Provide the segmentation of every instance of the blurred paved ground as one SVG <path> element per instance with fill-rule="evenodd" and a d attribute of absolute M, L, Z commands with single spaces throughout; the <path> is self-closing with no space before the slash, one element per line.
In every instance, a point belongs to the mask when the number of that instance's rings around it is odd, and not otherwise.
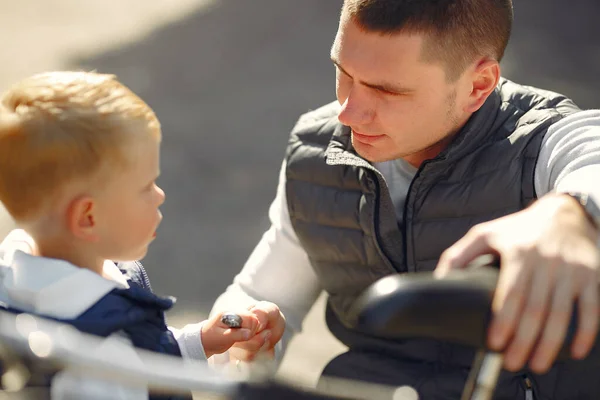
<path fill-rule="evenodd" d="M 4 38 L 0 55 L 0 87 L 29 74 L 49 69 L 80 68 L 114 73 L 152 105 L 162 122 L 164 133 L 162 176 L 159 182 L 168 194 L 163 210 L 165 220 L 145 262 L 157 291 L 177 295 L 180 301 L 170 320 L 175 325 L 202 318 L 242 265 L 267 226 L 267 210 L 275 191 L 277 174 L 290 128 L 299 114 L 334 98 L 334 73 L 327 56 L 337 25 L 337 15 L 342 0 L 123 0 L 111 2 L 100 0 L 54 0 L 50 2 L 22 0 L 0 6 L 0 35 Z M 600 15 L 600 3 L 595 0 L 581 0 L 567 4 L 558 0 L 516 1 L 516 27 L 503 65 L 506 77 L 565 93 L 585 108 L 600 108 L 600 30 L 594 18 Z M 314 382 L 327 359 L 342 349 L 322 327 L 322 301 L 313 309 L 304 326 L 308 332 L 296 338 L 282 368 L 283 374 L 306 384 Z M 0 236 L 10 228 L 9 220 L 0 214 Z"/>

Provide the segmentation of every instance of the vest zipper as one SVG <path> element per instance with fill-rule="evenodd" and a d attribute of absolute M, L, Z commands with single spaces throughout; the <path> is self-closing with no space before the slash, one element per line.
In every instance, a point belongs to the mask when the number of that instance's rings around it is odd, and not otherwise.
<path fill-rule="evenodd" d="M 382 179 L 380 177 L 380 172 L 375 168 L 369 165 L 369 170 L 375 175 L 376 189 L 377 192 L 375 197 L 376 199 L 375 206 L 374 221 L 375 245 L 378 252 L 380 256 L 384 261 L 386 265 L 391 269 L 389 270 L 397 273 L 400 272 L 397 268 L 396 269 L 385 253 L 381 247 L 381 240 L 378 223 L 379 220 L 381 190 Z M 389 196 L 389 189 L 388 194 Z"/>
<path fill-rule="evenodd" d="M 533 388 L 529 377 L 525 376 L 524 378 L 525 392 L 525 400 L 534 400 Z"/>
<path fill-rule="evenodd" d="M 408 272 L 416 272 L 416 266 L 414 265 L 410 266 L 408 260 L 408 247 L 409 227 L 407 223 L 407 210 L 409 203 L 410 197 L 414 183 L 419 177 L 421 173 L 426 166 L 431 160 L 425 160 L 421 165 L 417 171 L 410 184 L 407 193 L 404 204 L 403 213 L 403 217 L 402 224 L 404 228 L 403 231 L 403 241 L 404 263 L 406 268 Z"/>
<path fill-rule="evenodd" d="M 377 191 L 376 195 L 374 219 L 375 246 L 380 256 L 390 270 L 391 272 L 402 273 L 403 271 L 396 269 L 381 247 L 381 238 L 378 225 L 381 196 L 382 189 L 381 184 L 385 185 L 385 181 L 378 170 L 375 167 L 365 160 L 353 154 L 347 155 L 355 162 L 349 163 L 347 161 L 341 162 L 337 161 L 331 162 L 331 165 L 351 165 L 363 168 L 368 171 L 369 171 L 375 176 L 376 190 Z M 407 268 L 408 273 L 406 249 L 406 234 L 404 234 L 402 246 L 404 250 L 404 264 Z M 421 170 L 428 162 L 434 160 L 428 160 L 423 163 L 419 169 L 415 178 Z M 408 199 L 408 195 L 404 207 L 404 220 L 406 215 L 406 206 Z M 409 187 L 409 193 L 415 180 L 414 178 Z M 386 185 L 388 197 L 390 195 Z M 406 229 L 404 229 L 404 233 L 406 233 Z"/>

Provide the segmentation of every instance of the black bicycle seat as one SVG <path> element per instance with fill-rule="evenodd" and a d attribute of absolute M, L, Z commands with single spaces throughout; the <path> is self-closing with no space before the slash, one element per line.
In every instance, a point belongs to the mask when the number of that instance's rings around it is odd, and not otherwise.
<path fill-rule="evenodd" d="M 454 271 L 442 279 L 435 279 L 432 273 L 415 273 L 394 275 L 380 279 L 361 294 L 351 307 L 348 320 L 350 327 L 368 335 L 392 339 L 426 338 L 470 346 L 481 349 L 487 348 L 486 340 L 489 323 L 491 322 L 491 306 L 499 270 L 488 262 L 486 266 Z M 569 348 L 576 325 L 576 314 L 574 311 L 568 334 L 558 359 L 569 359 Z M 480 259 L 476 264 L 483 264 Z"/>

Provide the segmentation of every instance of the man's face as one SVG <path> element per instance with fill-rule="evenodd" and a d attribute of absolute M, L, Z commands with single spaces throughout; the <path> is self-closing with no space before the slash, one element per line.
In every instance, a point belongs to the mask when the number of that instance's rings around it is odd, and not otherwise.
<path fill-rule="evenodd" d="M 453 83 L 447 83 L 445 71 L 441 63 L 430 63 L 420 60 L 424 36 L 415 34 L 381 34 L 364 31 L 352 20 L 342 16 L 331 54 L 336 67 L 336 94 L 341 107 L 338 121 L 352 129 L 352 144 L 358 154 L 373 163 L 402 158 L 416 166 L 426 159 L 435 157 L 447 144 L 451 135 L 469 118 L 463 110 L 466 99 L 464 79 Z"/>

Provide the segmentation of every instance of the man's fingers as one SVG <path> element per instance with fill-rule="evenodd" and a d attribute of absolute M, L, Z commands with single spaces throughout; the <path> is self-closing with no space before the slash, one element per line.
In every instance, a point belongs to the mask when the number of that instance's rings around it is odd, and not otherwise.
<path fill-rule="evenodd" d="M 502 351 L 513 334 L 519 318 L 521 314 L 526 301 L 526 297 L 531 279 L 530 272 L 524 269 L 523 260 L 515 258 L 509 260 L 505 257 L 502 263 L 508 264 L 501 267 L 498 281 L 492 305 L 493 317 L 489 332 L 489 344 L 491 348 L 498 351 Z"/>
<path fill-rule="evenodd" d="M 270 340 L 272 334 L 269 330 L 265 330 L 258 334 L 248 340 L 240 342 L 241 343 L 236 343 L 234 347 L 242 349 L 253 352 L 257 352 L 264 346 L 266 342 Z"/>
<path fill-rule="evenodd" d="M 533 275 L 532 281 L 534 283 L 529 291 L 529 296 L 525 292 L 523 297 L 525 305 L 519 319 L 518 304 L 509 305 L 510 313 L 507 318 L 515 317 L 516 326 L 516 331 L 505 353 L 505 365 L 507 369 L 514 371 L 521 369 L 525 364 L 536 343 L 548 310 L 548 304 L 551 292 L 554 287 L 553 283 L 552 268 L 544 268 L 540 266 Z M 503 331 L 503 336 L 508 336 L 511 332 Z M 505 308 L 510 296 L 504 299 Z"/>
<path fill-rule="evenodd" d="M 556 283 L 544 329 L 541 335 L 539 342 L 531 359 L 530 366 L 535 372 L 542 373 L 546 371 L 550 368 L 564 342 L 572 313 L 574 294 L 572 277 L 568 274 L 563 275 L 565 276 L 560 276 Z"/>
<path fill-rule="evenodd" d="M 579 359 L 585 358 L 594 345 L 598 334 L 600 306 L 599 291 L 598 285 L 599 281 L 600 254 L 596 245 L 596 240 L 584 251 L 587 257 L 582 260 L 576 275 L 575 280 L 577 287 L 578 322 L 576 334 L 571 347 L 571 354 L 574 358 Z"/>
<path fill-rule="evenodd" d="M 442 253 L 434 274 L 438 277 L 444 277 L 449 271 L 466 267 L 472 261 L 479 256 L 489 253 L 496 250 L 491 248 L 489 241 L 489 236 L 485 227 L 486 225 L 481 224 L 473 228 L 464 236 L 448 249 Z"/>
<path fill-rule="evenodd" d="M 230 350 L 230 359 L 234 360 L 238 360 L 246 362 L 251 362 L 260 359 L 264 357 L 268 359 L 273 359 L 275 355 L 273 348 L 265 350 L 258 352 L 250 352 L 246 350 L 232 347 Z"/>
<path fill-rule="evenodd" d="M 259 302 L 249 310 L 257 317 L 259 323 L 259 327 L 257 331 L 258 333 L 264 329 L 269 329 L 278 342 L 281 337 L 285 329 L 285 320 L 279 308 L 274 303 L 268 302 Z"/>
<path fill-rule="evenodd" d="M 238 360 L 246 362 L 252 361 L 253 360 L 256 353 L 250 352 L 248 350 L 234 346 L 229 349 L 230 358 L 234 360 Z"/>
<path fill-rule="evenodd" d="M 256 318 L 258 322 L 257 328 L 257 332 L 260 332 L 268 327 L 270 321 L 269 316 L 270 318 L 269 310 L 266 310 L 260 307 L 260 305 L 253 305 L 249 310 Z"/>
<path fill-rule="evenodd" d="M 230 351 L 232 356 L 236 359 L 244 361 L 252 361 L 259 352 L 270 345 L 271 331 L 266 330 L 255 336 L 249 340 L 237 343 L 231 347 Z"/>
<path fill-rule="evenodd" d="M 585 357 L 594 345 L 598 329 L 598 314 L 599 310 L 598 289 L 596 281 L 587 282 L 578 300 L 578 323 L 577 332 L 573 342 L 571 351 L 574 358 L 581 359 Z"/>

